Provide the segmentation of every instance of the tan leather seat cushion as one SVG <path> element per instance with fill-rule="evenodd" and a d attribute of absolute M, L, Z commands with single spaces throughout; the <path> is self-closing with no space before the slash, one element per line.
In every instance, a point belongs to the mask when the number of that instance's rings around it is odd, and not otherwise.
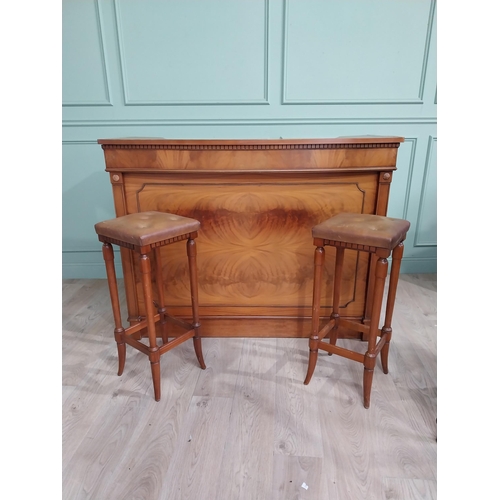
<path fill-rule="evenodd" d="M 97 234 L 103 236 L 135 245 L 139 246 L 143 246 L 189 233 L 197 231 L 200 227 L 200 222 L 194 219 L 188 218 L 173 214 L 153 211 L 145 212 L 127 215 L 108 220 L 95 224 L 95 229 Z"/>
<path fill-rule="evenodd" d="M 410 226 L 409 222 L 405 220 L 367 214 L 341 213 L 313 227 L 312 232 L 313 237 L 343 242 L 370 246 L 392 250 L 405 236 Z"/>

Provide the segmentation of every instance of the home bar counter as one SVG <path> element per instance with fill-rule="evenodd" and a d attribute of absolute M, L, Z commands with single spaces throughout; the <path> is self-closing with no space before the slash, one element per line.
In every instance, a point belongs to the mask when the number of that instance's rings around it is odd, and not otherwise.
<path fill-rule="evenodd" d="M 199 296 L 202 336 L 225 337 L 308 337 L 310 333 L 314 253 L 311 230 L 314 225 L 340 212 L 386 215 L 391 181 L 402 137 L 367 136 L 329 139 L 215 140 L 99 139 L 104 152 L 106 171 L 110 174 L 116 216 L 153 210 L 173 213 L 199 220 L 202 225 L 197 239 Z M 368 254 L 346 249 L 341 294 L 341 316 L 368 324 L 372 297 L 371 288 L 373 269 Z M 179 242 L 162 249 L 163 281 L 168 313 L 189 319 L 191 308 L 185 242 Z M 123 247 L 121 253 L 129 323 L 135 324 L 145 311 L 136 255 Z M 335 251 L 328 249 L 326 256 L 321 306 L 327 315 L 331 307 Z M 340 337 L 354 335 L 340 331 Z"/>

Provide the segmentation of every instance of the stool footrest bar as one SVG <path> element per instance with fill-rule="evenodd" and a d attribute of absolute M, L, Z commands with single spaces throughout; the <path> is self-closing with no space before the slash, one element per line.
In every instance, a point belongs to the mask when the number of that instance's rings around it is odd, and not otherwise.
<path fill-rule="evenodd" d="M 387 340 L 387 334 L 383 333 L 379 341 L 375 347 L 374 352 L 375 356 L 377 356 L 380 352 L 384 345 L 386 344 Z"/>
<path fill-rule="evenodd" d="M 147 355 L 149 355 L 149 351 L 148 346 L 138 341 L 132 337 L 128 336 L 126 337 L 125 338 L 125 343 L 133 347 Z"/>
<path fill-rule="evenodd" d="M 370 326 L 350 320 L 340 318 L 339 321 L 339 327 L 347 328 L 347 329 L 368 334 L 370 329 Z"/>
<path fill-rule="evenodd" d="M 338 346 L 329 344 L 324 342 L 319 342 L 318 347 L 319 348 L 333 354 L 339 355 L 346 358 L 363 363 L 364 361 L 364 355 Z"/>
<path fill-rule="evenodd" d="M 195 333 L 195 329 L 192 329 L 187 332 L 175 338 L 159 348 L 160 355 L 161 355 L 186 341 L 187 340 L 194 337 Z"/>
<path fill-rule="evenodd" d="M 336 319 L 331 319 L 320 331 L 318 334 L 318 338 L 321 340 L 322 339 L 333 329 L 335 325 Z"/>
<path fill-rule="evenodd" d="M 165 313 L 165 319 L 175 324 L 188 330 L 189 330 L 193 329 L 193 325 L 183 320 Z"/>
<path fill-rule="evenodd" d="M 146 321 L 145 319 L 140 321 L 140 322 L 136 324 L 126 328 L 124 332 L 126 336 L 129 336 L 147 327 L 147 319 Z M 154 321 L 155 323 L 159 321 L 161 316 L 157 313 L 154 317 Z"/>

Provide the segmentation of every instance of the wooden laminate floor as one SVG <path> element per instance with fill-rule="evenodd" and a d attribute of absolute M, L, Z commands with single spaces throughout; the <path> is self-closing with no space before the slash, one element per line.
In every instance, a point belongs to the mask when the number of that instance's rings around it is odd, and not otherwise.
<path fill-rule="evenodd" d="M 298 499 L 331 500 L 436 499 L 436 416 L 437 412 L 436 365 L 436 274 L 404 274 L 400 278 L 394 318 L 388 376 L 384 375 L 378 359 L 369 411 L 362 406 L 362 364 L 321 352 L 311 384 L 303 386 L 308 356 L 308 339 L 207 338 L 202 341 L 207 370 L 200 370 L 190 341 L 161 357 L 162 401 L 154 402 L 148 357 L 128 346 L 124 375 L 118 378 L 116 346 L 106 280 L 63 280 L 62 483 L 63 500 L 95 499 L 100 500 L 178 500 L 289 500 Z M 366 344 L 342 339 L 338 344 L 362 350 Z"/>

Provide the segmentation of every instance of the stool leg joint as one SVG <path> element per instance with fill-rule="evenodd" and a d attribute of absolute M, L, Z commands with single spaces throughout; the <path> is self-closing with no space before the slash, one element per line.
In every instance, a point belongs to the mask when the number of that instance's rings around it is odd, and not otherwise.
<path fill-rule="evenodd" d="M 364 367 L 369 370 L 373 370 L 375 366 L 376 362 L 376 354 L 367 352 L 364 357 Z"/>
<path fill-rule="evenodd" d="M 118 328 L 115 328 L 114 331 L 115 340 L 118 342 L 119 341 L 123 341 L 123 335 L 125 331 L 126 330 L 122 327 Z"/>
<path fill-rule="evenodd" d="M 151 362 L 151 363 L 155 363 L 159 362 L 160 358 L 160 354 L 159 347 L 157 346 L 153 347 L 148 347 L 149 354 L 149 358 Z"/>

